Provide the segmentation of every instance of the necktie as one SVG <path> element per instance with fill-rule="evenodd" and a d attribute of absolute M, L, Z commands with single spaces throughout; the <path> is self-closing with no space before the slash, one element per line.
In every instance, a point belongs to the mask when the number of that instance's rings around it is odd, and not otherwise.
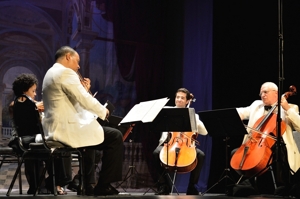
<path fill-rule="evenodd" d="M 271 106 L 264 106 L 264 108 L 267 112 L 268 111 L 273 107 Z"/>

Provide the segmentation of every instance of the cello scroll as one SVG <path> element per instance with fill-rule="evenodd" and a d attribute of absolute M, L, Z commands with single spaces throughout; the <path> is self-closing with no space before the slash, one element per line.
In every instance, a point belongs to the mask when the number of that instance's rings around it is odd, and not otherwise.
<path fill-rule="evenodd" d="M 284 98 L 285 96 L 285 100 L 286 99 L 291 96 L 294 95 L 298 94 L 297 93 L 296 87 L 293 85 L 292 84 L 289 88 L 289 91 L 285 92 L 283 95 Z"/>

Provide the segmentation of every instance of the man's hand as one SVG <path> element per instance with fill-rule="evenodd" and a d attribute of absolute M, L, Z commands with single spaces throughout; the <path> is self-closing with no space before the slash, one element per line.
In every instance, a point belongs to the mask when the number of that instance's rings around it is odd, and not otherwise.
<path fill-rule="evenodd" d="M 41 102 L 37 102 L 35 103 L 37 107 L 39 112 L 44 112 L 44 108 L 43 101 L 39 101 Z"/>
<path fill-rule="evenodd" d="M 282 97 L 281 99 L 281 103 L 280 104 L 285 111 L 287 111 L 290 107 L 285 97 Z"/>
<path fill-rule="evenodd" d="M 105 119 L 108 123 L 109 121 L 108 119 L 109 115 L 109 111 L 110 110 L 106 109 L 106 115 Z"/>
<path fill-rule="evenodd" d="M 84 86 L 87 91 L 89 91 L 91 86 L 91 82 L 89 78 L 83 78 L 83 80 L 81 82 L 83 86 Z"/>

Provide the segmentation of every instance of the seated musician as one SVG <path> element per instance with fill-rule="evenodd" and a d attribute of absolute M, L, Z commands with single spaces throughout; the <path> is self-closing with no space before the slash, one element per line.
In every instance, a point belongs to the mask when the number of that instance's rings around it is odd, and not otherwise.
<path fill-rule="evenodd" d="M 110 112 L 84 88 L 90 88 L 90 80 L 83 79 L 83 85 L 80 81 L 80 77 L 78 74 L 80 58 L 79 54 L 72 48 L 68 46 L 64 46 L 57 50 L 55 57 L 56 62 L 47 72 L 44 78 L 42 90 L 43 92 L 43 100 L 45 108 L 45 116 L 43 120 L 43 127 L 45 134 L 49 135 L 48 140 L 54 140 L 75 148 L 81 148 L 90 149 L 88 154 L 84 153 L 84 186 L 86 195 L 104 196 L 109 195 L 117 195 L 120 193 L 110 183 L 115 182 L 122 180 L 122 167 L 123 145 L 122 134 L 119 130 L 109 127 L 101 126 L 97 121 L 97 117 L 104 120 Z M 96 187 L 93 186 L 95 179 L 95 150 L 103 150 L 102 166 Z"/>
<path fill-rule="evenodd" d="M 300 166 L 300 154 L 295 141 L 293 137 L 293 128 L 300 133 L 300 119 L 298 107 L 297 105 L 288 104 L 286 95 L 283 95 L 280 102 L 281 108 L 281 116 L 282 120 L 286 125 L 286 129 L 282 136 L 285 145 L 286 146 L 282 145 L 283 150 L 286 150 L 285 158 L 281 153 L 279 157 L 285 161 L 281 164 L 286 165 L 282 171 L 282 179 L 285 180 L 284 185 L 286 185 L 285 190 L 281 193 L 277 193 L 280 195 L 293 195 L 291 182 L 289 179 L 297 172 Z M 248 127 L 254 128 L 255 123 L 262 117 L 268 113 L 269 106 L 276 106 L 273 112 L 277 115 L 278 88 L 276 84 L 271 82 L 265 82 L 261 86 L 259 94 L 262 100 L 256 100 L 249 106 L 245 107 L 237 108 L 237 110 L 242 120 L 248 120 Z M 234 154 L 235 150 L 234 149 L 232 158 L 235 158 Z M 294 179 L 293 182 L 300 181 L 295 179 Z M 249 133 L 252 129 L 247 129 Z M 246 141 L 247 134 L 244 140 Z"/>
<path fill-rule="evenodd" d="M 160 157 L 160 153 L 163 147 L 163 143 L 168 139 L 168 132 L 163 132 L 161 138 L 160 138 L 158 147 L 153 151 L 154 161 L 158 176 L 157 177 L 159 181 L 158 182 L 158 191 L 155 195 L 169 195 L 169 194 L 171 190 L 170 184 L 169 182 L 170 180 L 168 176 L 162 174 L 165 172 L 165 168 L 161 165 Z M 195 147 L 196 151 L 197 164 L 196 166 L 191 172 L 188 187 L 186 193 L 188 195 L 199 195 L 199 192 L 196 186 L 198 182 L 200 175 L 201 169 L 204 161 L 205 155 L 200 149 L 196 148 Z M 175 97 L 175 107 L 181 108 L 185 108 L 189 104 L 192 99 L 192 94 L 185 88 L 181 88 L 177 90 Z M 199 116 L 195 113 L 197 127 L 198 131 L 197 133 L 203 135 L 207 135 L 207 131 L 203 123 L 199 120 Z"/>
<path fill-rule="evenodd" d="M 42 102 L 36 102 L 34 99 L 36 95 L 36 90 L 38 83 L 37 78 L 32 74 L 21 74 L 14 80 L 12 89 L 13 89 L 15 96 L 15 100 L 11 103 L 9 108 L 11 116 L 13 120 L 14 125 L 17 126 L 17 130 L 18 136 L 22 138 L 22 143 L 25 148 L 29 148 L 29 144 L 33 142 L 37 142 L 40 138 L 40 131 L 37 125 L 38 120 L 37 115 L 37 109 L 41 114 L 44 108 Z M 56 166 L 55 168 L 58 175 L 56 179 L 57 189 L 58 195 L 65 195 L 66 193 L 62 187 L 69 183 L 71 180 L 72 175 L 71 170 L 71 158 L 66 158 L 54 161 Z M 25 160 L 25 173 L 29 186 L 28 194 L 33 194 L 37 186 L 36 182 L 40 182 L 38 176 L 42 174 L 43 162 L 39 161 L 35 162 L 34 160 Z M 46 180 L 46 187 L 49 191 L 53 192 L 52 183 L 52 170 L 47 163 L 49 176 Z M 39 190 L 39 193 L 46 193 L 41 190 Z M 34 170 L 34 166 L 36 163 L 36 170 Z M 37 174 L 35 176 L 35 171 Z"/>

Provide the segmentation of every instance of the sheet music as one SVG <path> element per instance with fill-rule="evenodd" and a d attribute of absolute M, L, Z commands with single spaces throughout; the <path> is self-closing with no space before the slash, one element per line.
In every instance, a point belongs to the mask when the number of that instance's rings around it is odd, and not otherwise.
<path fill-rule="evenodd" d="M 164 98 L 160 99 L 142 102 L 134 106 L 123 119 L 120 123 L 120 124 L 134 122 L 138 121 L 142 121 L 143 123 L 152 122 L 157 115 L 160 111 L 165 105 L 169 100 L 168 98 Z"/>
<path fill-rule="evenodd" d="M 143 123 L 152 122 L 155 118 L 157 115 L 165 105 L 168 101 L 170 99 L 166 98 L 165 98 L 158 100 L 154 100 L 154 104 L 153 105 L 145 116 L 146 117 L 143 117 L 142 121 Z M 146 103 L 148 103 L 147 101 Z"/>
<path fill-rule="evenodd" d="M 193 108 L 188 108 L 189 112 L 190 121 L 191 127 L 192 131 L 191 129 L 192 132 L 196 132 L 198 131 L 196 122 L 195 113 L 195 109 Z"/>

